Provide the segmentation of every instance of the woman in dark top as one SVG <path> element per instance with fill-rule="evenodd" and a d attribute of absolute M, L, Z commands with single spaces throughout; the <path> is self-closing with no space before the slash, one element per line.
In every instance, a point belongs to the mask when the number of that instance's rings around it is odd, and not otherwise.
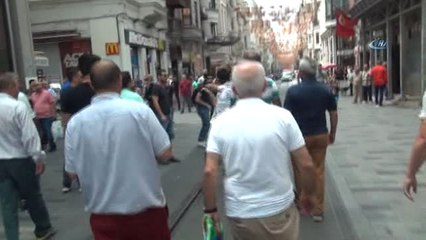
<path fill-rule="evenodd" d="M 211 115 L 216 104 L 216 98 L 212 91 L 206 86 L 208 82 L 206 82 L 193 91 L 193 101 L 196 106 L 198 115 L 199 115 L 202 122 L 202 126 L 198 138 L 198 144 L 201 148 L 206 146 L 206 141 L 208 133 L 210 127 L 210 123 Z"/>

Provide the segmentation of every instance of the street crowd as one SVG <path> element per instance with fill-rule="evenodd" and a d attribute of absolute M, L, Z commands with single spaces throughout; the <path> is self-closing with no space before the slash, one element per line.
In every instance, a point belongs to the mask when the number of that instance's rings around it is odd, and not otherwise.
<path fill-rule="evenodd" d="M 204 213 L 212 219 L 217 232 L 221 231 L 216 199 L 218 179 L 223 172 L 225 212 L 234 240 L 299 239 L 299 213 L 310 215 L 315 222 L 324 222 L 325 163 L 327 147 L 335 142 L 338 122 L 336 95 L 318 74 L 320 67 L 314 60 L 303 58 L 299 62 L 298 77 L 301 81 L 287 90 L 283 102 L 275 82 L 266 76 L 259 53 L 248 50 L 237 64 L 219 66 L 212 78 L 206 71 L 199 79 L 183 75 L 179 81 L 161 71 L 156 77 L 147 74 L 142 83 L 133 81 L 130 74 L 122 71 L 115 63 L 90 54 L 80 56 L 77 69 L 69 69 L 67 85 L 63 87 L 59 98 L 44 82 L 32 81 L 28 97 L 19 90 L 19 77 L 13 73 L 0 74 L 0 201 L 6 240 L 19 240 L 18 208 L 23 203 L 35 225 L 34 234 L 38 240 L 51 239 L 55 234 L 40 188 L 39 177 L 44 172 L 46 153 L 57 150 L 51 125 L 60 119 L 65 133 L 64 149 L 63 193 L 71 192 L 73 181 L 81 188 L 86 212 L 90 213 L 90 224 L 95 240 L 171 240 L 168 222 L 167 201 L 163 192 L 158 164 L 180 163 L 174 155 L 171 142 L 175 137 L 173 122 L 174 109 L 173 98 L 177 101 L 178 109 L 183 115 L 187 107 L 190 113 L 194 107 L 202 122 L 197 142 L 206 151 L 203 183 Z M 356 96 L 354 102 L 358 101 L 359 85 L 373 81 L 376 86 L 376 103 L 381 106 L 383 90 L 379 83 L 385 84 L 386 66 L 379 65 L 369 71 L 366 65 L 361 73 L 357 68 L 352 76 Z M 425 150 L 426 128 L 423 124 L 416 143 L 404 187 L 406 196 L 412 199 L 411 189 L 416 190 L 415 174 L 421 165 Z M 61 116 L 56 116 L 56 99 L 60 99 Z M 368 101 L 368 88 L 363 100 Z M 327 125 L 327 113 L 331 125 Z M 338 78 L 337 73 L 331 84 Z M 425 109 L 420 116 L 425 116 Z"/>

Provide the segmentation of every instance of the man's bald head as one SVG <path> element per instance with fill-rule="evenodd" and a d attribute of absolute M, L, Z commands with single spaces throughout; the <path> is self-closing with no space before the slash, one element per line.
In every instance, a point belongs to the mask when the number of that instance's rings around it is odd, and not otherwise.
<path fill-rule="evenodd" d="M 120 69 L 114 62 L 106 60 L 99 61 L 92 67 L 90 75 L 92 84 L 95 91 L 103 91 L 108 90 L 119 91 L 121 87 L 121 73 Z"/>
<path fill-rule="evenodd" d="M 261 97 L 264 91 L 266 86 L 265 71 L 263 67 L 260 63 L 252 61 L 245 61 L 236 65 L 233 70 L 232 75 L 232 82 L 235 90 L 237 94 L 240 98 Z"/>

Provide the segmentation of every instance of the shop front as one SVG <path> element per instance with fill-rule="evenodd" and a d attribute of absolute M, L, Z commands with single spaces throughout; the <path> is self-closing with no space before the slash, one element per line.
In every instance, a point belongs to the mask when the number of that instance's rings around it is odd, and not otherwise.
<path fill-rule="evenodd" d="M 44 79 L 52 83 L 62 83 L 66 78 L 67 73 L 69 69 L 78 67 L 78 60 L 81 55 L 92 52 L 91 41 L 90 39 L 83 39 L 79 38 L 75 39 L 57 39 L 58 33 L 51 35 L 49 40 L 44 39 L 40 42 L 41 34 L 40 33 L 32 35 L 34 36 L 34 47 L 37 55 L 46 59 L 46 64 L 39 64 L 36 60 L 37 70 L 37 77 L 40 79 Z"/>
<path fill-rule="evenodd" d="M 357 3 L 350 11 L 353 17 L 361 19 L 361 29 L 358 36 L 359 39 L 360 51 L 359 55 L 361 64 L 368 64 L 372 66 L 385 62 L 387 63 L 388 75 L 388 97 L 391 98 L 395 95 L 400 95 L 407 98 L 421 96 L 425 88 L 422 75 L 426 73 L 426 63 L 422 56 L 426 49 L 426 42 L 422 40 L 422 35 L 425 27 L 421 24 L 425 17 L 421 10 L 426 1 L 414 0 L 378 1 L 373 5 L 368 4 L 372 0 L 364 0 Z"/>
<path fill-rule="evenodd" d="M 131 59 L 131 65 L 132 75 L 134 79 L 138 80 L 149 74 L 155 77 L 162 71 L 167 72 L 168 68 L 167 64 L 167 60 L 166 45 L 164 40 L 160 39 L 150 36 L 131 30 L 125 30 L 125 38 L 126 44 L 130 45 Z"/>

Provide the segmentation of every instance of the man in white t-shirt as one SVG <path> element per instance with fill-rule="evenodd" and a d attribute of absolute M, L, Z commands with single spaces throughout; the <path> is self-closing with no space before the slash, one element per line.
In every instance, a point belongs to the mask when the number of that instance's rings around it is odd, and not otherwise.
<path fill-rule="evenodd" d="M 96 93 L 92 100 L 91 104 L 72 117 L 67 126 L 65 144 L 65 168 L 67 172 L 79 179 L 84 198 L 85 210 L 91 214 L 90 220 L 91 226 L 95 239 L 111 240 L 129 239 L 171 240 L 168 224 L 166 201 L 161 185 L 161 177 L 156 161 L 170 161 L 172 155 L 170 139 L 151 109 L 147 105 L 121 99 L 119 94 L 122 87 L 121 72 L 117 65 L 108 61 L 98 61 L 92 68 L 90 76 L 92 85 Z"/>
<path fill-rule="evenodd" d="M 282 108 L 265 103 L 261 98 L 266 85 L 265 72 L 261 64 L 249 61 L 241 63 L 233 68 L 232 81 L 235 93 L 240 98 L 234 107 L 224 112 L 213 121 L 207 144 L 207 154 L 204 175 L 203 190 L 205 201 L 205 213 L 210 215 L 215 222 L 219 222 L 215 197 L 216 191 L 216 181 L 219 174 L 219 165 L 224 167 L 224 193 L 226 212 L 234 240 L 255 240 L 276 239 L 297 240 L 299 231 L 299 214 L 294 204 L 294 196 L 291 173 L 290 160 L 304 170 L 303 189 L 307 195 L 302 201 L 302 208 L 310 213 L 312 204 L 311 200 L 315 191 L 314 168 L 299 127 L 290 112 Z"/>

